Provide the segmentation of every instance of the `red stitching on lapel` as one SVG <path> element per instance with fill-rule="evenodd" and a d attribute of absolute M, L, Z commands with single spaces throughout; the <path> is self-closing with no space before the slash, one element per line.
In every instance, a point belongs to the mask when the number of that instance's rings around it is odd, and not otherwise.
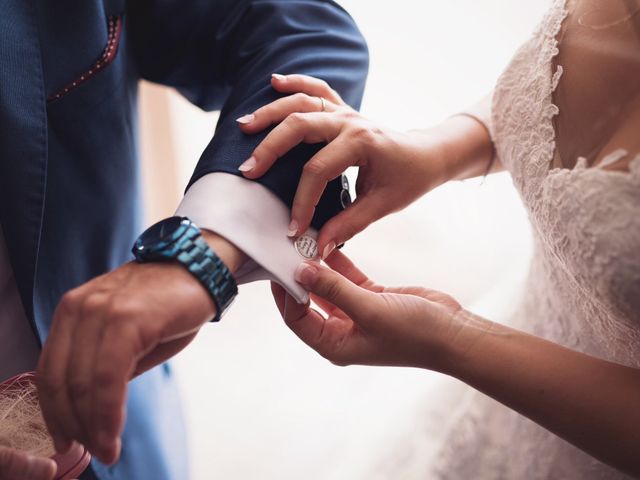
<path fill-rule="evenodd" d="M 122 27 L 122 21 L 120 17 L 114 16 L 108 17 L 108 36 L 107 43 L 100 58 L 92 65 L 92 67 L 83 73 L 74 80 L 52 94 L 47 98 L 47 102 L 49 103 L 59 99 L 89 80 L 112 62 L 116 56 L 117 50 L 119 45 Z"/>

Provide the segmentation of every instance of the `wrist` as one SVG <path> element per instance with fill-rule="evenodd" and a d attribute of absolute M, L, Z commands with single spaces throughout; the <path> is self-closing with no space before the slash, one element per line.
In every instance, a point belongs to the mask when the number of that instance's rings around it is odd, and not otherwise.
<path fill-rule="evenodd" d="M 447 329 L 446 336 L 440 342 L 442 361 L 440 372 L 454 377 L 464 381 L 474 369 L 479 366 L 481 346 L 484 342 L 487 336 L 492 334 L 496 324 L 465 309 L 461 309 L 450 317 L 450 325 Z"/>
<path fill-rule="evenodd" d="M 494 153 L 492 141 L 485 127 L 477 120 L 466 115 L 456 115 L 447 119 L 438 125 L 427 130 L 422 133 L 429 146 L 426 151 L 435 153 L 434 157 L 438 163 L 439 180 L 441 184 L 453 180 L 461 180 L 479 176 L 486 173 L 487 167 Z"/>
<path fill-rule="evenodd" d="M 221 236 L 209 230 L 201 229 L 201 234 L 209 246 L 224 263 L 232 274 L 236 273 L 248 259 L 248 256 L 241 250 L 232 243 Z"/>

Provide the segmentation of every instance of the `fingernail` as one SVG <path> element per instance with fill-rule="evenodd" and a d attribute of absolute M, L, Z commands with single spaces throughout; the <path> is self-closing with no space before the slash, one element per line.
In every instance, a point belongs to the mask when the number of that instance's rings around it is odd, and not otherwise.
<path fill-rule="evenodd" d="M 273 73 L 272 76 L 275 79 L 281 81 L 285 81 L 287 77 L 284 75 L 276 73 Z"/>
<path fill-rule="evenodd" d="M 325 260 L 333 251 L 336 247 L 336 243 L 335 242 L 331 242 L 327 245 L 326 245 L 323 251 L 322 256 L 322 260 Z"/>
<path fill-rule="evenodd" d="M 317 267 L 311 264 L 305 262 L 299 265 L 296 270 L 294 276 L 296 281 L 303 285 L 310 285 L 313 281 L 317 273 Z"/>
<path fill-rule="evenodd" d="M 245 125 L 249 124 L 254 121 L 256 115 L 252 114 L 247 114 L 236 119 L 236 122 Z"/>
<path fill-rule="evenodd" d="M 248 172 L 250 171 L 256 166 L 257 162 L 255 157 L 251 156 L 250 158 L 246 160 L 243 164 L 242 163 L 238 169 L 238 170 L 242 172 Z"/>
<path fill-rule="evenodd" d="M 299 226 L 298 222 L 295 220 L 291 220 L 291 221 L 288 227 L 288 231 L 287 236 L 289 237 L 293 237 L 297 234 Z"/>

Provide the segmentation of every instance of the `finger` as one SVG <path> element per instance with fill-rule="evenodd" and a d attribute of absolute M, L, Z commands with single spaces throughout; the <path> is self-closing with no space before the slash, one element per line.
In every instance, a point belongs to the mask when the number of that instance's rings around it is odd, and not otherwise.
<path fill-rule="evenodd" d="M 277 307 L 282 317 L 284 318 L 284 310 L 286 291 L 284 288 L 275 282 L 271 281 L 271 291 L 275 301 Z"/>
<path fill-rule="evenodd" d="M 92 417 L 86 421 L 91 427 L 93 445 L 97 446 L 93 452 L 100 461 L 107 464 L 112 464 L 118 459 L 120 451 L 120 435 L 124 426 L 127 385 L 134 372 L 137 357 L 144 349 L 138 346 L 139 340 L 137 331 L 133 324 L 123 321 L 114 321 L 104 331 L 102 342 L 98 349 L 93 377 L 92 392 Z"/>
<path fill-rule="evenodd" d="M 52 480 L 56 472 L 57 468 L 55 462 L 49 458 L 37 457 L 18 451 L 5 448 L 0 448 L 0 480 L 22 480 L 26 479 L 33 480 Z"/>
<path fill-rule="evenodd" d="M 58 453 L 66 453 L 71 446 L 73 439 L 82 436 L 81 428 L 72 409 L 66 386 L 67 371 L 73 335 L 77 320 L 76 311 L 78 303 L 78 296 L 82 295 L 77 291 L 72 291 L 65 295 L 55 311 L 49 336 L 46 341 L 38 364 L 36 382 L 38 389 L 39 399 L 44 418 Z"/>
<path fill-rule="evenodd" d="M 354 340 L 352 334 L 353 322 L 350 318 L 331 315 L 325 318 L 322 314 L 306 305 L 299 305 L 291 295 L 285 295 L 285 322 L 294 333 L 305 343 L 324 357 L 334 362 L 346 364 L 353 358 L 353 349 L 358 346 L 359 342 Z"/>
<path fill-rule="evenodd" d="M 297 225 L 295 234 L 301 234 L 309 228 L 317 206 L 328 183 L 339 176 L 349 167 L 358 163 L 359 156 L 351 147 L 349 141 L 343 141 L 339 137 L 323 148 L 306 163 L 302 173 L 292 205 L 292 225 Z M 293 228 L 290 233 L 293 233 Z"/>
<path fill-rule="evenodd" d="M 320 308 L 323 312 L 331 315 L 340 310 L 336 306 L 329 303 L 329 302 L 318 296 L 310 293 L 310 298 L 312 302 Z"/>
<path fill-rule="evenodd" d="M 317 113 L 294 113 L 289 116 L 269 133 L 256 148 L 250 158 L 240 168 L 243 174 L 249 178 L 257 178 L 261 176 L 280 158 L 300 143 L 308 143 L 312 144 L 324 142 L 331 142 L 340 132 L 343 121 L 338 117 L 315 112 Z"/>
<path fill-rule="evenodd" d="M 87 298 L 81 309 L 80 317 L 76 328 L 72 344 L 67 379 L 68 396 L 71 401 L 71 405 L 82 431 L 83 436 L 77 440 L 91 450 L 96 447 L 91 444 L 90 425 L 85 424 L 86 419 L 91 419 L 92 396 L 91 385 L 98 345 L 100 345 L 103 331 L 103 322 L 105 299 L 103 295 L 94 295 Z"/>
<path fill-rule="evenodd" d="M 360 317 L 367 316 L 376 299 L 374 294 L 358 286 L 337 272 L 317 264 L 309 262 L 305 262 L 298 267 L 295 273 L 295 279 L 311 293 L 338 307 L 357 323 Z"/>
<path fill-rule="evenodd" d="M 271 81 L 273 88 L 282 93 L 292 93 L 301 92 L 311 96 L 322 97 L 338 105 L 345 105 L 345 103 L 337 92 L 324 80 L 300 74 L 282 75 L 274 74 Z"/>
<path fill-rule="evenodd" d="M 318 249 L 323 259 L 326 259 L 331 252 L 339 245 L 343 244 L 365 229 L 372 223 L 384 216 L 386 212 L 383 198 L 379 198 L 371 195 L 359 196 L 354 203 L 329 220 L 322 228 L 318 236 Z"/>
<path fill-rule="evenodd" d="M 325 261 L 329 267 L 339 273 L 352 282 L 357 285 L 361 285 L 369 280 L 366 274 L 363 273 L 344 253 L 339 250 L 334 250 L 325 260 Z"/>
<path fill-rule="evenodd" d="M 251 114 L 243 116 L 237 120 L 242 131 L 247 134 L 254 134 L 259 132 L 272 125 L 282 122 L 286 117 L 295 112 L 304 113 L 318 112 L 323 111 L 330 112 L 335 111 L 339 106 L 327 100 L 323 102 L 318 96 L 310 96 L 304 93 L 297 93 L 292 95 L 282 98 L 260 108 Z"/>

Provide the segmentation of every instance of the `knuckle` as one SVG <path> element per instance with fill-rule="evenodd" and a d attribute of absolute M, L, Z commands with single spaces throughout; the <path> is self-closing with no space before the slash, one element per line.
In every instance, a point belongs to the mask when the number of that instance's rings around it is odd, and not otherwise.
<path fill-rule="evenodd" d="M 350 135 L 357 141 L 364 145 L 375 145 L 380 137 L 382 133 L 380 129 L 376 127 L 372 126 L 364 125 L 357 125 L 353 130 Z"/>
<path fill-rule="evenodd" d="M 82 296 L 79 289 L 70 290 L 63 295 L 59 303 L 58 308 L 58 313 L 65 315 L 69 315 L 75 313 L 76 310 L 81 301 Z"/>
<path fill-rule="evenodd" d="M 310 100 L 310 97 L 304 93 L 300 92 L 293 94 L 291 97 L 295 104 L 300 105 L 308 105 Z"/>
<path fill-rule="evenodd" d="M 325 80 L 319 79 L 318 81 L 318 85 L 320 89 L 326 93 L 331 93 L 334 91 L 333 90 L 330 86 Z"/>
<path fill-rule="evenodd" d="M 100 313 L 105 308 L 105 304 L 103 296 L 93 295 L 89 295 L 84 301 L 81 306 L 80 311 L 83 317 L 87 317 L 96 315 Z"/>
<path fill-rule="evenodd" d="M 303 168 L 303 174 L 314 177 L 322 177 L 326 169 L 326 165 L 322 162 L 317 160 L 313 160 L 306 163 Z"/>
<path fill-rule="evenodd" d="M 288 127 L 293 128 L 301 128 L 306 122 L 306 114 L 299 112 L 294 112 L 287 116 L 285 121 Z"/>
<path fill-rule="evenodd" d="M 360 114 L 354 110 L 350 108 L 348 108 L 341 111 L 341 115 L 343 119 L 349 122 L 355 121 L 356 120 L 360 120 L 361 118 Z"/>
<path fill-rule="evenodd" d="M 326 278 L 324 282 L 323 295 L 324 293 L 325 298 L 331 302 L 335 301 L 339 297 L 341 289 L 341 285 L 337 278 Z"/>
<path fill-rule="evenodd" d="M 106 311 L 110 323 L 118 325 L 121 324 L 126 325 L 128 320 L 139 315 L 144 311 L 139 304 L 137 300 L 128 298 L 114 298 L 109 304 Z"/>

